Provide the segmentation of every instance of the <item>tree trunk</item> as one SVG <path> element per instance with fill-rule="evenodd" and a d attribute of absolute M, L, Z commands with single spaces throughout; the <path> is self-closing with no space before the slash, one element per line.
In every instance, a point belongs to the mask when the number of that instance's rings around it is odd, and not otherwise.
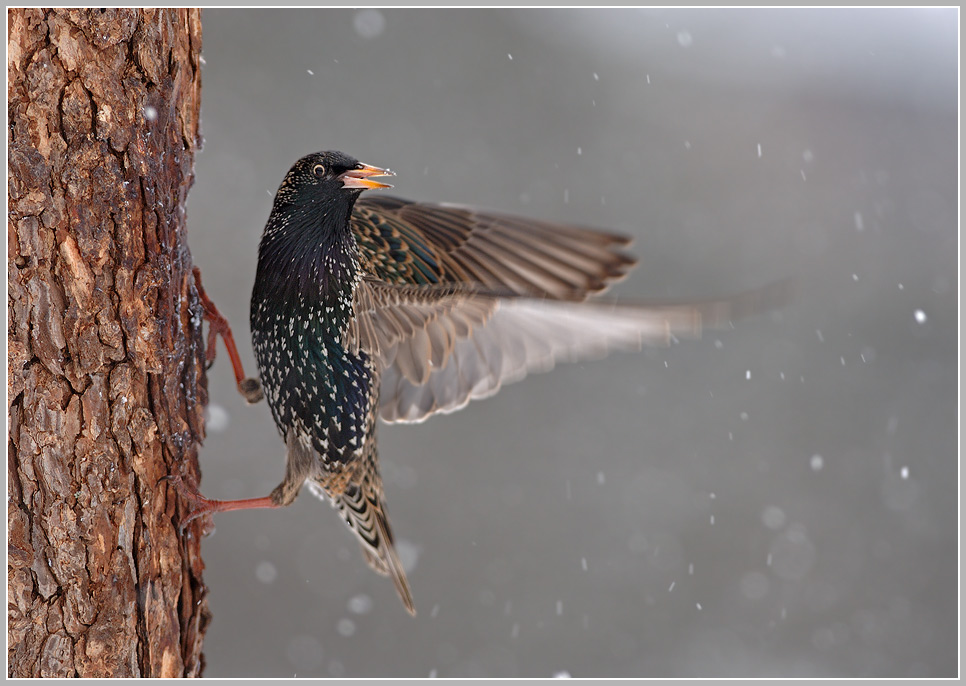
<path fill-rule="evenodd" d="M 198 539 L 178 536 L 175 494 L 158 479 L 171 472 L 197 477 L 197 451 L 204 435 L 203 410 L 207 400 L 201 311 L 186 240 L 184 203 L 193 178 L 193 156 L 199 141 L 201 19 L 199 10 L 65 10 L 12 9 L 8 16 L 8 665 L 9 676 L 153 677 L 196 676 L 203 670 L 202 641 L 209 618 Z"/>

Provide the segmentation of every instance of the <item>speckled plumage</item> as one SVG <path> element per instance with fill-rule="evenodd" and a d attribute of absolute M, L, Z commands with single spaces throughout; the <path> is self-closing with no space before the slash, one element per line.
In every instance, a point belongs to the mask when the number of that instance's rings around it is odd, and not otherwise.
<path fill-rule="evenodd" d="M 312 170 L 320 164 L 318 156 L 303 158 L 288 173 L 279 190 L 261 240 L 250 318 L 254 350 L 264 392 L 276 424 L 289 447 L 286 479 L 272 494 L 281 506 L 291 503 L 305 480 L 316 495 L 329 499 L 358 537 L 368 562 L 379 572 L 391 576 L 408 611 L 415 612 L 408 584 L 393 546 L 393 537 L 385 510 L 375 442 L 375 414 L 378 392 L 377 369 L 365 350 L 350 351 L 344 341 L 352 314 L 352 295 L 362 277 L 356 247 L 347 228 L 354 197 L 331 177 L 358 165 L 356 161 L 332 154 L 324 159 L 322 179 Z"/>
<path fill-rule="evenodd" d="M 408 611 L 415 612 L 406 576 L 396 554 L 379 474 L 375 435 L 376 417 L 391 422 L 418 422 L 437 412 L 452 412 L 532 372 L 550 369 L 556 362 L 602 355 L 614 349 L 637 349 L 646 344 L 666 344 L 675 336 L 699 334 L 702 324 L 716 325 L 780 304 L 786 289 L 771 287 L 710 303 L 616 305 L 590 299 L 636 264 L 623 250 L 629 240 L 614 234 L 449 205 L 420 204 L 389 197 L 357 198 L 364 188 L 388 187 L 368 178 L 392 173 L 364 165 L 343 153 L 323 152 L 302 157 L 289 171 L 279 189 L 259 247 L 258 269 L 250 307 L 253 344 L 265 397 L 287 446 L 286 476 L 269 498 L 222 502 L 192 496 L 206 512 L 240 508 L 281 506 L 291 503 L 304 483 L 334 504 L 359 540 L 368 563 L 391 578 Z"/>

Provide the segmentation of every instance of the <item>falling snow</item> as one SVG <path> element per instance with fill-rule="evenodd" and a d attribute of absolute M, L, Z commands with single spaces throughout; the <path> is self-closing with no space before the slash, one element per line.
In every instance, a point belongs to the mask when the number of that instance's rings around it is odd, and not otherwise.
<path fill-rule="evenodd" d="M 344 637 L 350 637 L 355 634 L 356 628 L 355 622 L 348 618 L 343 618 L 338 621 L 336 628 L 339 634 Z"/>
<path fill-rule="evenodd" d="M 373 9 L 365 9 L 357 12 L 353 18 L 353 26 L 357 34 L 363 38 L 370 39 L 377 37 L 382 34 L 385 28 L 385 17 L 379 10 Z"/>
<path fill-rule="evenodd" d="M 359 594 L 349 599 L 347 606 L 349 611 L 354 614 L 367 614 L 372 608 L 373 604 L 371 598 L 365 594 Z"/>
<path fill-rule="evenodd" d="M 785 624 L 775 622 L 778 612 L 774 612 L 777 605 L 782 620 L 786 619 L 786 608 L 782 606 L 783 601 L 790 600 L 789 606 L 795 615 L 793 627 L 787 629 L 803 632 L 804 640 L 802 642 L 809 659 L 815 659 L 816 669 L 828 666 L 820 662 L 810 641 L 810 632 L 816 628 L 805 620 L 811 620 L 807 601 L 814 596 L 820 603 L 840 597 L 843 589 L 848 590 L 848 573 L 853 567 L 849 565 L 870 554 L 880 561 L 898 557 L 908 546 L 900 536 L 912 530 L 924 540 L 933 532 L 928 530 L 938 509 L 926 497 L 932 476 L 927 473 L 928 461 L 917 460 L 917 456 L 903 447 L 919 444 L 918 424 L 922 412 L 927 409 L 910 406 L 909 403 L 901 402 L 902 398 L 896 394 L 903 390 L 901 383 L 890 387 L 895 393 L 885 394 L 887 397 L 863 399 L 860 395 L 846 394 L 849 389 L 842 384 L 879 382 L 879 375 L 890 374 L 894 365 L 897 350 L 901 352 L 899 345 L 914 335 L 925 337 L 927 334 L 937 337 L 942 333 L 940 325 L 946 325 L 949 319 L 940 308 L 943 303 L 932 302 L 925 297 L 920 298 L 921 291 L 916 289 L 921 281 L 925 288 L 921 290 L 928 294 L 929 280 L 917 279 L 911 262 L 902 266 L 883 262 L 880 269 L 870 271 L 852 254 L 839 254 L 840 259 L 838 274 L 830 270 L 827 275 L 829 288 L 839 287 L 849 297 L 864 297 L 879 291 L 875 287 L 877 274 L 886 280 L 881 282 L 883 294 L 888 297 L 888 287 L 884 285 L 896 273 L 904 273 L 914 284 L 911 294 L 915 293 L 915 298 L 904 299 L 904 283 L 898 282 L 897 287 L 903 295 L 899 300 L 897 312 L 892 323 L 900 325 L 894 333 L 901 338 L 891 343 L 886 340 L 874 342 L 883 356 L 878 359 L 876 350 L 864 345 L 863 332 L 853 328 L 855 338 L 848 339 L 848 327 L 840 321 L 816 321 L 809 327 L 806 322 L 803 331 L 799 331 L 803 340 L 797 341 L 806 352 L 813 352 L 816 362 L 822 364 L 810 373 L 810 387 L 783 383 L 781 391 L 803 407 L 811 407 L 811 403 L 817 398 L 835 399 L 828 394 L 829 390 L 854 400 L 857 407 L 861 401 L 893 402 L 882 407 L 875 405 L 867 407 L 870 420 L 864 428 L 874 443 L 886 441 L 879 447 L 879 456 L 884 446 L 895 451 L 895 462 L 891 462 L 877 472 L 874 469 L 858 470 L 852 469 L 853 463 L 848 449 L 844 453 L 838 437 L 832 441 L 822 440 L 821 437 L 830 428 L 819 421 L 792 452 L 788 466 L 794 474 L 797 468 L 799 476 L 804 476 L 807 483 L 792 484 L 791 491 L 779 489 L 780 480 L 776 481 L 775 453 L 756 437 L 757 432 L 766 431 L 765 439 L 772 440 L 782 426 L 774 422 L 775 412 L 761 412 L 756 406 L 739 397 L 735 402 L 752 408 L 749 412 L 756 412 L 756 423 L 749 422 L 748 413 L 741 412 L 741 421 L 734 426 L 734 404 L 729 407 L 726 399 L 740 388 L 746 391 L 772 382 L 775 366 L 789 365 L 790 371 L 776 374 L 784 381 L 787 374 L 791 380 L 797 367 L 802 374 L 806 364 L 793 355 L 784 355 L 784 349 L 774 352 L 774 359 L 763 359 L 756 376 L 756 386 L 740 385 L 742 377 L 731 376 L 735 371 L 740 370 L 741 360 L 713 387 L 718 393 L 713 402 L 704 404 L 723 410 L 719 423 L 711 434 L 721 449 L 720 438 L 727 436 L 730 441 L 740 441 L 735 446 L 724 446 L 725 457 L 731 457 L 739 469 L 726 472 L 739 481 L 729 484 L 726 476 L 723 484 L 721 479 L 714 480 L 710 471 L 698 485 L 686 474 L 683 479 L 675 477 L 672 486 L 681 482 L 679 494 L 675 490 L 666 495 L 667 503 L 661 490 L 661 481 L 653 488 L 658 502 L 653 507 L 659 514 L 671 521 L 680 511 L 690 516 L 697 513 L 699 528 L 707 538 L 709 534 L 715 534 L 716 538 L 734 533 L 736 519 L 727 515 L 724 528 L 716 526 L 716 515 L 708 512 L 717 510 L 717 503 L 704 503 L 701 492 L 707 493 L 708 486 L 723 488 L 723 512 L 730 512 L 742 501 L 741 491 L 738 489 L 737 483 L 760 478 L 758 486 L 771 484 L 773 488 L 759 488 L 761 497 L 757 503 L 747 503 L 750 506 L 745 514 L 751 527 L 737 532 L 747 539 L 734 541 L 739 545 L 745 545 L 747 554 L 744 562 L 732 566 L 724 576 L 716 572 L 713 557 L 699 556 L 705 569 L 701 578 L 694 575 L 694 565 L 682 561 L 696 552 L 687 538 L 676 533 L 671 526 L 665 527 L 672 532 L 665 536 L 669 546 L 658 535 L 651 542 L 648 554 L 653 553 L 654 558 L 640 558 L 655 566 L 651 580 L 666 584 L 666 594 L 671 595 L 676 590 L 676 579 L 667 583 L 666 576 L 680 574 L 685 569 L 690 582 L 685 578 L 681 593 L 675 598 L 655 599 L 656 609 L 678 613 L 683 609 L 684 615 L 688 614 L 686 607 L 689 602 L 699 611 L 703 610 L 703 601 L 695 602 L 694 595 L 707 595 L 712 604 L 712 612 L 701 617 L 691 616 L 693 622 L 699 622 L 698 628 L 713 618 L 715 622 L 730 611 L 733 619 L 736 611 L 754 612 L 762 630 L 767 626 L 785 631 Z M 546 632 L 574 629 L 571 622 L 582 616 L 585 629 L 589 618 L 583 614 L 586 603 L 578 602 L 567 593 L 565 588 L 555 589 L 551 585 L 542 598 L 531 598 L 528 603 L 525 594 L 514 593 L 508 580 L 503 588 L 500 588 L 501 576 L 510 575 L 507 579 L 515 580 L 519 576 L 515 559 L 505 551 L 484 550 L 485 538 L 475 530 L 461 543 L 462 546 L 475 536 L 480 540 L 480 548 L 472 551 L 485 556 L 497 554 L 496 563 L 485 573 L 497 577 L 497 582 L 483 576 L 497 591 L 493 607 L 482 609 L 476 606 L 476 610 L 494 616 L 497 651 L 488 651 L 489 646 L 468 647 L 457 641 L 457 636 L 443 637 L 446 650 L 439 650 L 439 643 L 430 647 L 441 654 L 432 654 L 413 668 L 424 674 L 428 671 L 430 677 L 436 678 L 438 672 L 472 672 L 485 667 L 497 673 L 502 666 L 507 672 L 516 670 L 521 673 L 541 674 L 555 678 L 571 678 L 571 673 L 560 664 L 561 661 L 570 661 L 564 653 L 557 660 L 557 666 L 545 662 L 542 669 L 538 665 L 535 671 L 531 663 L 525 661 L 529 642 L 551 639 Z M 910 591 L 886 584 L 885 587 L 896 589 L 894 597 L 879 598 L 869 595 L 858 605 L 846 603 L 844 607 L 832 608 L 840 614 L 834 616 L 830 611 L 820 618 L 828 627 L 845 627 L 844 640 L 830 652 L 833 659 L 841 658 L 844 655 L 853 661 L 844 661 L 848 668 L 885 669 L 896 666 L 887 660 L 889 648 L 896 643 L 896 627 L 928 625 L 931 618 L 929 609 L 916 594 L 910 595 Z M 816 502 L 821 506 L 833 502 L 840 493 L 849 493 L 848 482 L 839 483 L 839 480 L 848 478 L 854 472 L 865 479 L 868 492 L 866 501 L 855 501 L 856 507 L 872 505 L 871 510 L 878 513 L 883 503 L 890 497 L 879 492 L 892 487 L 897 493 L 908 493 L 918 488 L 919 500 L 915 509 L 897 510 L 879 529 L 863 530 L 861 534 L 874 534 L 867 538 L 858 538 L 859 541 L 868 540 L 868 545 L 847 558 L 843 573 L 838 566 L 839 560 L 834 556 L 834 543 L 836 542 L 834 537 L 828 540 L 827 526 L 820 516 L 816 520 L 814 507 Z M 878 255 L 888 246 L 878 246 L 876 236 L 897 221 L 906 220 L 906 214 L 915 214 L 907 211 L 907 205 L 912 205 L 897 192 L 901 188 L 864 188 L 860 183 L 851 189 L 853 198 L 843 197 L 839 207 L 829 206 L 829 215 L 832 218 L 819 228 L 827 230 L 827 237 L 822 231 L 817 232 L 820 238 L 826 241 L 845 240 L 849 249 L 854 245 L 848 242 L 850 236 L 865 250 L 862 254 L 868 254 L 869 249 Z M 836 180 L 837 176 L 848 179 L 850 174 L 856 173 L 854 168 L 839 166 L 842 162 L 837 156 L 841 153 L 832 145 L 828 138 L 812 141 L 820 151 L 814 154 L 810 148 L 801 149 L 802 143 L 807 143 L 806 136 L 784 141 L 787 146 L 770 135 L 769 140 L 777 146 L 769 149 L 772 156 L 768 165 L 777 161 L 786 154 L 788 163 L 781 176 L 781 181 L 787 184 L 790 192 L 795 188 L 808 191 L 821 201 L 820 194 Z M 356 585 L 356 588 L 346 593 L 340 599 L 334 595 L 337 625 L 331 625 L 331 613 L 328 618 L 322 616 L 319 637 L 335 629 L 344 637 L 352 637 L 353 642 L 356 634 L 369 641 L 369 631 L 379 628 L 373 623 L 376 615 L 382 615 L 382 605 L 393 592 L 377 586 L 382 580 L 372 582 L 373 597 L 358 592 L 360 586 L 369 587 L 369 583 Z M 638 495 L 638 491 L 631 488 L 634 484 L 625 483 L 623 472 L 626 470 L 607 466 L 601 463 L 597 467 L 611 472 L 608 481 L 604 471 L 589 473 L 585 462 L 583 473 L 569 474 L 577 480 L 577 494 L 572 493 L 572 480 L 565 480 L 566 508 L 589 503 L 589 499 L 606 498 L 604 503 L 625 503 Z M 344 672 L 352 673 L 361 666 L 349 654 L 339 656 L 345 660 L 345 666 L 340 661 L 331 659 L 333 651 L 340 650 L 337 638 L 332 644 L 323 646 L 315 642 L 300 644 L 286 652 L 286 635 L 283 635 L 277 652 L 282 652 L 282 658 L 298 654 L 298 660 L 293 660 L 288 674 L 297 669 L 299 676 L 325 676 L 327 668 L 329 676 L 340 677 Z M 360 9 L 350 10 L 342 15 L 342 33 L 348 32 L 349 43 L 355 42 L 364 51 L 381 45 L 384 39 L 391 39 L 405 27 L 397 22 L 397 15 L 390 10 Z M 242 579 L 246 577 L 251 581 L 254 573 L 256 584 L 273 584 L 279 580 L 280 586 L 265 590 L 268 593 L 290 583 L 291 571 L 281 565 L 281 551 L 277 543 L 272 543 L 263 535 L 264 548 L 256 541 L 254 547 L 258 550 L 256 557 L 242 569 Z M 572 546 L 563 552 L 562 563 L 566 565 L 570 555 L 580 548 L 587 556 L 577 558 L 584 574 L 579 576 L 579 584 L 591 584 L 590 588 L 601 580 L 609 578 L 614 561 L 624 562 L 622 559 L 600 554 L 601 550 L 586 546 L 586 541 Z M 574 128 L 575 134 L 570 140 L 562 139 L 553 140 L 547 145 L 561 154 L 561 167 L 566 164 L 583 166 L 605 153 L 608 148 L 582 135 Z M 670 49 L 671 57 L 676 54 L 681 60 L 699 56 L 712 38 L 702 33 L 696 24 L 696 30 L 699 30 L 698 44 L 694 44 L 693 34 L 679 26 L 663 31 L 664 50 Z M 597 114 L 598 118 L 608 112 L 614 92 L 611 91 L 616 82 L 617 73 L 611 73 L 610 81 L 598 90 L 600 75 L 592 71 L 592 80 L 596 83 L 579 82 L 583 77 L 578 77 L 578 102 L 586 103 L 586 92 L 603 97 L 599 107 L 595 99 L 591 100 L 594 113 L 588 113 L 581 107 L 576 108 L 588 116 Z M 616 646 L 608 643 L 605 650 L 610 649 L 614 656 L 632 664 L 638 658 L 638 652 L 646 647 L 639 637 L 642 635 L 628 630 L 629 639 L 620 634 L 606 634 L 605 637 L 616 638 Z M 782 69 L 795 65 L 787 56 L 785 46 L 770 43 L 768 34 L 763 34 L 764 40 L 753 46 L 759 56 L 764 58 L 769 69 Z M 237 410 L 230 415 L 219 405 L 210 405 L 207 409 L 206 426 L 209 435 L 228 430 L 229 420 L 234 431 L 237 424 L 246 424 L 246 421 L 239 422 Z M 718 646 L 716 625 L 704 627 L 710 638 L 700 637 L 703 641 L 692 651 L 690 646 L 684 645 L 685 651 L 676 646 L 672 655 L 664 659 L 670 663 L 671 658 L 682 660 L 703 648 L 720 649 L 722 644 L 726 650 L 731 645 L 722 640 Z M 933 195 L 939 195 L 923 183 L 927 191 L 920 199 L 922 207 L 913 207 L 919 213 L 931 217 L 943 210 L 943 218 L 948 218 L 947 198 L 941 196 L 938 200 Z M 814 536 L 814 548 L 821 556 L 812 575 L 814 578 L 806 577 L 805 582 L 800 581 L 805 571 L 810 568 L 810 543 L 803 539 L 799 533 L 787 534 L 794 526 L 801 526 L 794 519 L 809 522 L 809 534 Z M 549 186 L 528 188 L 529 193 L 520 193 L 520 204 L 540 204 L 542 191 L 548 191 L 551 201 L 557 194 L 556 203 L 559 205 L 561 186 L 567 185 L 565 182 L 552 191 Z M 423 621 L 428 617 L 438 618 L 440 605 L 432 605 L 439 593 L 432 593 L 431 584 L 423 584 L 423 591 L 418 594 L 423 596 L 423 602 L 429 601 L 426 606 L 418 607 Z M 840 372 L 831 363 L 833 352 L 845 352 L 859 357 L 861 365 L 851 365 L 849 371 L 842 367 Z M 673 149 L 675 140 L 683 141 L 688 155 L 671 154 L 672 160 L 697 160 L 708 146 L 703 144 L 694 149 L 695 156 L 690 155 L 691 141 L 678 138 L 673 134 L 669 142 Z M 595 611 L 595 632 L 585 632 L 582 640 L 587 641 L 588 650 L 593 648 L 592 641 L 597 640 L 602 627 L 606 627 L 608 618 L 598 610 Z M 834 510 L 842 521 L 849 521 L 848 516 L 854 519 L 850 525 L 878 522 L 877 517 L 856 520 L 851 502 L 840 511 Z M 818 419 L 828 418 L 829 426 L 835 427 L 841 417 L 833 407 L 820 403 Z M 321 65 L 318 73 L 303 67 L 302 72 L 313 77 L 313 84 L 323 83 L 314 81 L 315 75 L 325 80 L 326 64 L 332 65 L 323 58 L 320 62 L 317 55 L 308 60 Z M 150 124 L 160 115 L 154 107 L 142 107 L 142 121 L 145 128 L 158 128 Z M 713 595 L 708 595 L 708 584 L 720 583 L 730 604 L 723 604 Z M 331 563 L 336 566 L 336 572 L 342 569 L 340 561 L 348 554 L 340 547 L 341 542 L 334 543 Z M 729 357 L 738 356 L 742 342 L 737 334 L 728 334 Z M 747 326 L 753 335 L 755 330 L 765 331 L 763 335 L 772 335 L 769 327 L 773 322 L 751 321 Z M 813 217 L 790 217 L 791 227 L 812 227 Z M 810 449 L 826 450 L 834 457 L 828 472 L 824 472 L 824 454 L 809 454 Z M 302 572 L 297 580 L 301 588 L 308 589 L 314 585 L 309 571 Z M 627 204 L 618 194 L 610 197 L 611 212 L 618 212 Z M 791 173 L 796 164 L 800 165 L 801 181 L 810 181 L 809 189 L 801 189 Z M 454 606 L 448 605 L 452 614 L 441 618 L 442 624 L 437 623 L 437 628 L 442 628 L 451 616 L 458 620 L 460 614 L 459 602 Z M 502 67 L 502 61 L 496 57 L 499 53 L 489 53 L 482 67 Z M 692 389 L 700 402 L 704 391 L 713 386 L 707 379 Z M 649 378 L 647 400 L 656 398 L 659 378 L 654 380 Z M 551 500 L 560 506 L 555 478 L 551 479 L 548 486 Z M 236 488 L 234 484 L 223 483 L 222 493 L 241 494 L 241 480 Z M 478 588 L 466 588 L 467 607 L 472 608 Z M 662 82 L 662 88 L 644 93 L 638 89 L 636 95 L 646 100 L 649 95 L 661 94 L 668 80 Z M 512 617 L 511 631 L 508 633 L 515 643 L 507 648 L 505 638 L 506 620 Z M 702 511 L 707 516 L 711 526 L 715 528 L 715 533 L 700 526 L 699 518 Z M 816 245 L 829 252 L 842 247 L 838 243 L 819 242 Z M 750 125 L 751 130 L 745 130 L 744 141 L 739 147 L 744 147 L 754 137 L 754 122 Z M 311 633 L 310 625 L 302 621 L 291 633 Z M 589 142 L 593 146 L 587 161 L 582 159 L 582 143 Z M 598 54 L 584 59 L 599 59 L 582 67 L 607 66 Z M 905 652 L 913 654 L 917 649 L 925 649 L 916 642 L 921 637 L 912 636 L 912 644 Z M 448 198 L 424 196 L 434 200 L 472 201 L 470 196 Z M 553 620 L 545 614 L 555 608 L 558 621 L 548 621 L 541 626 L 536 619 Z M 503 70 L 504 75 L 516 74 L 518 76 L 529 73 L 525 64 L 522 72 L 515 67 L 512 70 Z M 710 343 L 723 354 L 723 339 L 715 339 L 712 334 Z M 919 378 L 916 376 L 917 368 L 903 367 L 902 370 L 911 372 L 906 376 L 914 382 Z M 680 355 L 684 354 L 683 348 L 676 355 L 676 377 L 683 367 Z M 763 143 L 756 142 L 756 158 L 763 163 Z M 925 345 L 912 350 L 922 356 L 934 352 L 931 348 L 923 349 Z M 799 59 L 794 42 L 789 42 L 788 55 Z M 910 322 L 901 301 L 906 300 L 905 307 L 913 307 L 913 322 Z M 862 282 L 863 289 L 847 287 L 847 282 L 843 283 L 843 273 L 855 286 Z M 908 461 L 917 464 L 917 479 L 911 479 L 911 466 L 908 465 Z M 398 479 L 387 474 L 387 486 L 399 486 Z M 685 503 L 665 516 L 664 511 L 680 500 Z M 906 665 L 907 672 L 924 669 L 922 664 L 910 663 L 912 667 Z M 589 573 L 589 556 L 596 558 L 594 574 Z M 938 422 L 929 421 L 926 428 L 933 430 L 942 428 Z M 349 63 L 357 60 L 343 56 L 344 67 L 340 73 L 349 68 Z M 691 460 L 703 465 L 706 450 L 702 450 L 700 460 L 696 455 Z M 863 268 L 863 274 L 847 272 L 848 266 Z M 578 189 L 575 204 L 588 200 Z M 853 207 L 853 226 L 848 225 L 848 208 Z M 313 668 L 307 666 L 310 655 L 320 663 Z M 425 667 L 426 662 L 436 661 L 441 667 L 429 669 Z M 755 163 L 742 156 L 747 153 L 740 153 L 737 158 L 751 166 Z M 872 388 L 885 388 L 888 377 L 883 377 L 883 382 L 874 384 Z M 500 616 L 499 598 L 505 600 L 504 616 Z M 744 653 L 729 657 L 739 661 L 749 659 Z M 840 381 L 835 389 L 824 382 L 830 379 Z M 644 595 L 634 596 L 633 600 L 640 603 L 643 611 Z M 813 478 L 806 477 L 804 467 L 807 465 L 813 471 Z M 353 565 L 358 554 L 357 546 L 351 547 Z M 658 525 L 652 525 L 659 534 L 665 523 L 662 518 Z M 568 603 L 566 620 L 562 616 L 562 602 Z M 584 674 L 579 663 L 572 662 L 579 676 Z M 699 350 L 707 351 L 708 339 L 699 344 Z M 504 53 L 508 61 L 515 61 L 515 56 L 510 52 Z M 917 235 L 919 242 L 924 242 L 931 234 Z M 752 380 L 750 367 L 744 374 L 744 380 Z M 780 667 L 785 666 L 781 659 L 788 656 L 780 656 L 774 663 Z M 522 625 L 527 624 L 528 636 L 522 637 Z M 642 382 L 630 380 L 632 392 L 639 384 Z M 514 597 L 512 613 L 506 597 Z M 614 659 L 615 670 L 626 666 Z M 297 64 L 293 71 L 300 81 L 297 59 L 293 60 Z M 725 547 L 732 543 L 722 538 L 718 542 Z M 569 203 L 569 192 L 564 190 L 564 203 Z M 854 152 L 856 143 L 852 140 L 848 152 Z M 570 156 L 575 152 L 582 160 L 574 161 Z M 756 362 L 748 357 L 744 358 L 745 365 Z M 604 219 L 598 220 L 601 226 L 609 227 Z M 759 130 L 756 135 L 769 135 L 767 131 Z M 845 364 L 845 355 L 840 356 L 840 366 Z M 869 624 L 879 633 L 864 629 Z M 833 630 L 835 636 L 841 636 L 840 628 Z M 843 582 L 841 577 L 835 577 L 835 573 L 846 574 Z M 503 494 L 499 491 L 497 499 L 498 506 L 503 501 L 499 496 Z M 492 47 L 499 45 L 499 40 L 488 43 Z M 406 527 L 398 525 L 400 534 L 405 532 Z M 811 328 L 817 338 L 811 338 L 808 329 Z M 595 492 L 591 487 L 595 483 L 601 487 Z M 820 497 L 817 501 L 815 493 L 808 492 L 817 489 Z M 646 74 L 646 84 L 651 85 L 650 75 Z M 423 174 L 428 177 L 429 167 L 424 167 Z M 654 357 L 654 361 L 661 360 L 660 351 Z M 528 65 L 534 56 L 528 51 Z M 824 337 L 824 329 L 829 331 L 828 341 Z M 531 210 L 535 216 L 540 208 L 534 207 Z M 251 486 L 261 494 L 261 486 Z M 895 436 L 900 425 L 904 432 Z M 880 164 L 888 164 L 887 158 L 882 158 Z M 748 489 L 755 485 L 754 480 L 747 484 Z M 661 544 L 661 555 L 654 540 Z M 430 562 L 427 556 L 422 563 L 424 566 Z M 937 370 L 929 368 L 926 371 L 935 374 Z M 766 562 L 766 569 L 762 570 L 759 565 Z M 378 669 L 375 662 L 368 669 Z M 795 159 L 795 149 L 799 150 L 798 159 Z M 930 306 L 930 313 L 924 311 L 925 306 Z M 386 51 L 387 46 L 378 49 L 378 52 Z M 550 600 L 556 594 L 561 600 Z M 392 58 L 392 45 L 387 53 Z M 696 47 L 696 52 L 690 52 L 689 47 Z M 600 205 L 604 205 L 604 198 L 600 196 Z M 874 623 L 866 615 L 875 616 Z M 803 422 L 815 417 L 800 418 Z M 785 62 L 776 61 L 775 58 L 784 58 Z M 730 425 L 734 432 L 728 432 L 727 426 Z M 769 64 L 766 57 L 771 56 L 773 59 Z M 806 247 L 814 247 L 812 243 L 805 243 Z M 713 492 L 706 497 L 715 499 Z M 565 569 L 565 572 L 572 575 L 570 568 Z M 564 595 L 572 600 L 562 601 Z M 621 193 L 621 189 L 607 192 Z M 592 196 L 596 189 L 588 189 Z M 831 485 L 839 490 L 828 490 Z M 887 569 L 887 564 L 876 569 Z M 630 86 L 640 85 L 636 80 Z M 912 219 L 921 219 L 917 213 Z M 275 189 L 266 191 L 270 196 Z M 846 533 L 853 533 L 852 529 L 846 529 Z M 868 192 L 867 195 L 859 195 L 859 192 Z M 368 62 L 370 72 L 374 67 Z M 788 507 L 790 512 L 784 512 L 784 507 Z M 373 598 L 378 598 L 378 608 Z M 793 669 L 797 664 L 791 659 Z M 815 329 L 816 324 L 825 328 Z M 676 45 L 682 52 L 676 53 Z M 418 176 L 418 164 L 414 166 Z M 396 607 L 389 607 L 389 610 L 398 610 Z M 889 412 L 899 415 L 890 417 Z M 644 387 L 639 385 L 642 395 Z M 717 460 L 713 468 L 719 467 Z M 756 601 L 754 608 L 748 607 Z M 577 139 L 581 144 L 574 146 Z M 656 598 L 660 597 L 653 588 Z M 593 611 L 590 605 L 587 605 L 588 610 Z M 815 181 L 810 176 L 815 173 Z M 628 409 L 624 414 L 632 414 Z M 649 483 L 642 478 L 641 483 Z M 753 513 L 759 512 L 757 519 Z M 681 621 L 686 621 L 686 617 L 681 617 Z M 855 357 L 847 358 L 854 362 Z M 676 637 L 668 635 L 669 640 Z M 882 422 L 884 416 L 888 422 Z M 820 346 L 813 346 L 818 341 Z M 935 322 L 930 318 L 936 316 Z M 406 619 L 402 613 L 397 614 Z M 523 645 L 522 640 L 529 641 Z M 385 451 L 390 459 L 389 451 Z M 397 500 L 402 500 L 397 494 Z M 700 291 L 700 284 L 696 288 Z M 311 558 L 313 562 L 317 556 Z"/>
<path fill-rule="evenodd" d="M 227 429 L 230 423 L 230 416 L 228 412 L 222 405 L 215 403 L 210 403 L 206 408 L 205 412 L 206 416 L 206 422 L 205 426 L 207 431 L 212 434 L 222 433 Z"/>
<path fill-rule="evenodd" d="M 270 584 L 277 578 L 277 570 L 274 564 L 268 561 L 262 561 L 257 566 L 255 572 L 256 579 L 261 583 Z"/>
<path fill-rule="evenodd" d="M 767 506 L 762 512 L 761 518 L 764 525 L 768 528 L 774 530 L 779 530 L 784 526 L 786 519 L 784 511 L 780 508 L 776 506 Z"/>

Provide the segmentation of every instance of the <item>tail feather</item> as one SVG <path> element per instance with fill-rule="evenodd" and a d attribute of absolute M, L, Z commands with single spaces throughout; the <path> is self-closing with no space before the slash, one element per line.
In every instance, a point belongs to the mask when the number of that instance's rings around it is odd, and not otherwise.
<path fill-rule="evenodd" d="M 382 544 L 376 554 L 366 540 L 361 543 L 362 551 L 367 562 L 372 569 L 379 573 L 390 577 L 394 584 L 398 594 L 408 612 L 412 615 L 416 616 L 416 610 L 403 566 L 397 554 L 387 519 L 384 515 L 385 511 L 383 506 L 375 517 L 380 533 L 379 539 Z"/>
<path fill-rule="evenodd" d="M 341 494 L 328 497 L 334 506 L 339 510 L 345 522 L 359 540 L 364 557 L 371 568 L 379 574 L 390 577 L 407 611 L 412 615 L 416 614 L 415 606 L 403 566 L 395 549 L 394 540 L 382 496 L 381 481 L 377 474 L 364 474 L 361 483 L 348 483 Z"/>

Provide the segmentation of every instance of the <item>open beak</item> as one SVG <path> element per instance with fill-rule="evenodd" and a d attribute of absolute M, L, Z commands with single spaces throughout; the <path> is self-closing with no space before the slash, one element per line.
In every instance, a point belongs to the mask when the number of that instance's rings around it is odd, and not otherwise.
<path fill-rule="evenodd" d="M 343 183 L 343 187 L 347 189 L 375 189 L 392 188 L 391 185 L 372 180 L 371 177 L 390 176 L 395 176 L 395 173 L 390 170 L 363 164 L 360 163 L 356 169 L 348 170 L 338 177 Z"/>

